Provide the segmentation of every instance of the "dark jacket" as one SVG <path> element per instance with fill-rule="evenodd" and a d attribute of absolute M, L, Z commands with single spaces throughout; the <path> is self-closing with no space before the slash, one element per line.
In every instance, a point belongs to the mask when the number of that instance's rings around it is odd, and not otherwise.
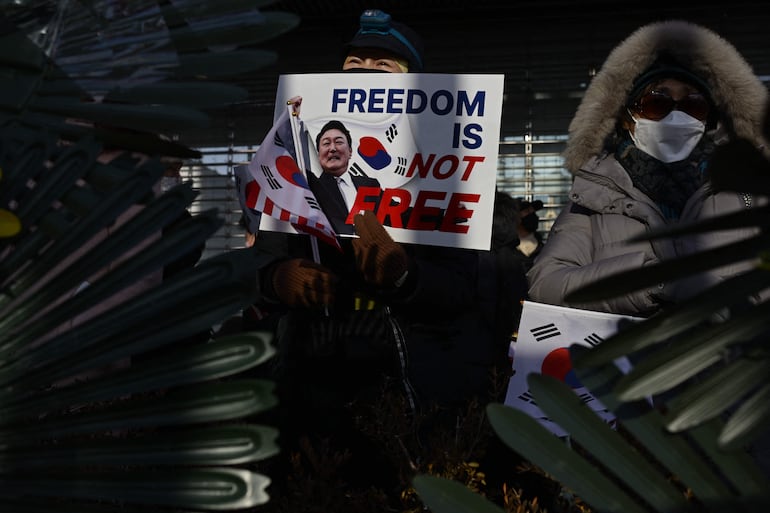
<path fill-rule="evenodd" d="M 353 225 L 345 223 L 350 213 L 336 182 L 331 175 L 324 174 L 320 178 L 311 172 L 307 172 L 308 186 L 314 194 L 322 209 L 337 234 L 346 235 L 351 235 L 355 233 Z M 379 182 L 375 179 L 365 175 L 348 174 L 357 190 L 361 187 L 374 187 L 381 189 Z M 379 205 L 379 198 L 372 199 L 375 205 Z"/>
<path fill-rule="evenodd" d="M 281 374 L 300 376 L 310 384 L 310 393 L 324 393 L 329 401 L 343 403 L 360 394 L 383 373 L 400 382 L 399 386 L 415 404 L 437 402 L 446 405 L 458 405 L 475 395 L 488 397 L 490 368 L 507 358 L 507 344 L 496 338 L 497 292 L 497 265 L 491 252 L 411 244 L 402 245 L 410 256 L 411 266 L 406 282 L 398 290 L 375 290 L 358 278 L 350 240 L 342 239 L 343 253 L 319 242 L 320 262 L 343 278 L 336 305 L 328 313 L 303 309 L 287 309 L 279 333 L 279 355 L 276 362 Z M 312 258 L 308 236 L 262 232 L 257 239 L 257 251 L 269 251 L 279 255 Z M 295 387 L 299 382 L 288 378 Z"/>

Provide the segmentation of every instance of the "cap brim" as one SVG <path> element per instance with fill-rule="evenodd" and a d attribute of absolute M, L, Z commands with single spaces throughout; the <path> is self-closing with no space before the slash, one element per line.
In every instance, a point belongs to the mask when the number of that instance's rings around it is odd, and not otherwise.
<path fill-rule="evenodd" d="M 404 59 L 411 63 L 414 61 L 410 51 L 402 44 L 391 37 L 375 34 L 364 34 L 357 36 L 346 45 L 346 49 L 355 48 L 371 48 L 380 49 L 394 54 L 399 57 Z"/>

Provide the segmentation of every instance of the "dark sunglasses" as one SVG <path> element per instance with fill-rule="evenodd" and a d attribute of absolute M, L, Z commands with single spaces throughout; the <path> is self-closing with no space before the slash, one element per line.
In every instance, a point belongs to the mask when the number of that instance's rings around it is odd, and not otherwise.
<path fill-rule="evenodd" d="M 633 111 L 639 114 L 644 118 L 656 121 L 661 119 L 668 115 L 675 108 L 699 120 L 704 121 L 708 117 L 711 107 L 708 100 L 701 93 L 693 93 L 679 100 L 675 100 L 667 94 L 659 92 L 653 90 L 638 99 L 631 107 Z"/>

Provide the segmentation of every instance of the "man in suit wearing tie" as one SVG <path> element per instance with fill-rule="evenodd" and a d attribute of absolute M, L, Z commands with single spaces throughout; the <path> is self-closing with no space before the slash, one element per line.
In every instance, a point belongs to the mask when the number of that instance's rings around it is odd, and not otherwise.
<path fill-rule="evenodd" d="M 381 188 L 379 181 L 364 174 L 351 174 L 349 167 L 349 162 L 352 155 L 352 141 L 350 132 L 339 120 L 331 120 L 323 126 L 316 138 L 316 146 L 319 156 L 319 161 L 323 171 L 320 177 L 316 177 L 312 172 L 307 174 L 308 184 L 337 234 L 354 235 L 354 228 L 351 219 L 351 224 L 345 223 L 355 202 L 358 188 L 363 186 Z M 379 197 L 372 197 L 367 200 L 376 204 Z"/>

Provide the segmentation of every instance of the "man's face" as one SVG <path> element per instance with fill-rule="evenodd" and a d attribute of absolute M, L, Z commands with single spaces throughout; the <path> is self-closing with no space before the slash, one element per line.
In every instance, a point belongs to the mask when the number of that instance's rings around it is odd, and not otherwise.
<path fill-rule="evenodd" d="M 344 133 L 337 129 L 330 129 L 323 133 L 319 141 L 318 151 L 320 164 L 324 172 L 335 176 L 339 176 L 345 172 L 352 154 L 352 150 Z"/>
<path fill-rule="evenodd" d="M 406 62 L 394 55 L 384 50 L 375 48 L 353 48 L 350 51 L 343 64 L 343 71 L 355 69 L 364 69 L 375 70 L 392 73 L 404 73 L 408 71 Z"/>

